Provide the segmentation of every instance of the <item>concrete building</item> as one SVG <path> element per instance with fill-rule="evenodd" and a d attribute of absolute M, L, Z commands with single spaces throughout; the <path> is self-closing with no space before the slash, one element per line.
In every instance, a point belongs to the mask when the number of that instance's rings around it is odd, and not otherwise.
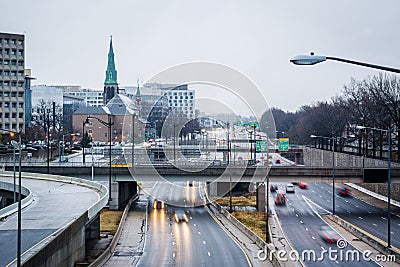
<path fill-rule="evenodd" d="M 86 106 L 103 106 L 104 101 L 103 98 L 103 93 L 102 91 L 86 88 L 80 88 L 79 86 L 79 90 L 64 90 L 64 96 L 74 96 L 83 98 L 84 102 Z"/>
<path fill-rule="evenodd" d="M 33 85 L 35 86 L 31 86 L 32 92 L 32 109 L 35 110 L 42 101 L 49 103 L 55 102 L 58 106 L 62 107 L 63 105 L 63 90 L 60 88 L 52 86 L 42 85 Z"/>
<path fill-rule="evenodd" d="M 25 73 L 24 75 L 25 67 L 25 48 L 24 35 L 8 33 L 0 33 L 0 128 L 16 131 L 25 131 L 24 122 L 25 119 L 24 114 L 24 93 Z"/>

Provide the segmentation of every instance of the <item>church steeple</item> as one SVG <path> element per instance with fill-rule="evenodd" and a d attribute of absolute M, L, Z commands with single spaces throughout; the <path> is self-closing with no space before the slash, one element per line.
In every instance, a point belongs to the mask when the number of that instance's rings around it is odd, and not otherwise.
<path fill-rule="evenodd" d="M 105 84 L 117 84 L 117 72 L 115 68 L 114 54 L 113 50 L 112 39 L 112 35 L 110 38 L 110 43 L 108 57 L 108 63 L 107 67 L 106 74 Z"/>
<path fill-rule="evenodd" d="M 108 55 L 108 61 L 105 80 L 104 85 L 103 100 L 105 106 L 115 95 L 119 93 L 118 83 L 117 80 L 117 72 L 115 66 L 113 47 L 112 40 L 112 35 L 110 38 L 110 43 Z"/>

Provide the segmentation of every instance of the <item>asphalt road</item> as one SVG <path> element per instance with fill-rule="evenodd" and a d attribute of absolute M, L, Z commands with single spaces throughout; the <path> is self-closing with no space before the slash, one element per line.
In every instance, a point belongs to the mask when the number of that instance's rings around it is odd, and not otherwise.
<path fill-rule="evenodd" d="M 345 220 L 359 227 L 381 239 L 387 242 L 387 212 L 361 200 L 354 197 L 341 197 L 336 194 L 335 202 L 336 214 Z M 311 183 L 309 190 L 305 190 L 302 193 L 311 199 L 317 204 L 332 213 L 332 184 L 322 183 Z M 400 219 L 397 215 L 391 214 L 391 244 L 399 248 L 400 246 L 400 236 L 394 233 L 400 233 Z"/>
<path fill-rule="evenodd" d="M 85 187 L 69 184 L 41 180 L 23 179 L 22 185 L 30 189 L 34 195 L 34 202 L 26 208 L 22 210 L 22 231 L 21 235 L 22 245 L 22 253 L 33 246 L 40 241 L 53 233 L 80 215 L 98 200 L 99 196 L 95 191 Z M 5 266 L 16 258 L 17 250 L 17 213 L 0 222 L 0 266 Z M 0 181 L 4 181 L 12 183 L 13 178 L 0 178 Z"/>
<path fill-rule="evenodd" d="M 318 216 L 328 212 L 314 204 L 317 198 L 321 200 L 317 204 L 324 201 L 328 204 L 329 194 L 325 193 L 320 198 L 320 194 L 315 195 L 316 189 L 319 185 L 311 184 L 309 190 L 303 190 L 296 186 L 296 193 L 290 193 L 286 194 L 288 202 L 285 206 L 275 206 L 276 213 L 286 236 L 294 249 L 301 255 L 307 251 L 312 250 L 316 254 L 315 258 L 306 256 L 303 260 L 306 266 L 378 266 L 372 261 L 366 261 L 360 252 L 360 261 L 354 261 L 352 256 L 348 254 L 352 251 L 358 251 L 348 243 L 346 247 L 342 249 L 338 248 L 336 243 L 331 244 L 324 241 L 321 235 L 321 227 L 328 225 Z M 285 184 L 281 183 L 279 186 L 281 190 L 285 190 Z M 329 256 L 329 249 L 333 252 Z M 323 253 L 324 250 L 328 252 Z"/>
<path fill-rule="evenodd" d="M 242 250 L 224 231 L 209 213 L 205 206 L 191 207 L 194 202 L 198 203 L 200 200 L 199 187 L 190 187 L 183 183 L 170 184 L 168 183 L 159 183 L 151 190 L 153 195 L 159 199 L 163 199 L 172 204 L 167 204 L 166 210 L 160 210 L 154 209 L 149 212 L 148 225 L 149 225 L 144 253 L 137 266 L 249 266 L 246 256 Z M 189 220 L 188 222 L 176 222 L 173 217 L 175 212 L 185 212 Z"/>

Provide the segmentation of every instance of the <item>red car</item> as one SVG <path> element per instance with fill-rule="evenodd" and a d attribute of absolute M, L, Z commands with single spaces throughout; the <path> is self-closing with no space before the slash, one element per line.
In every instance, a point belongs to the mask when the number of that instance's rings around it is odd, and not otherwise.
<path fill-rule="evenodd" d="M 335 243 L 341 239 L 340 235 L 336 232 L 329 226 L 322 226 L 321 229 L 321 236 L 324 241 L 330 243 Z"/>
<path fill-rule="evenodd" d="M 337 190 L 339 194 L 339 195 L 347 197 L 345 196 L 351 196 L 352 194 L 351 190 L 347 188 L 343 187 L 342 188 L 338 188 L 338 190 Z"/>
<path fill-rule="evenodd" d="M 287 196 L 283 193 L 282 192 L 278 192 L 275 198 L 275 204 L 278 205 L 285 205 L 287 200 L 286 197 Z"/>
<path fill-rule="evenodd" d="M 270 191 L 272 192 L 276 192 L 278 189 L 278 185 L 276 184 L 271 184 L 270 187 Z"/>
<path fill-rule="evenodd" d="M 308 184 L 303 182 L 298 182 L 297 185 L 302 189 L 307 189 L 308 188 Z"/>

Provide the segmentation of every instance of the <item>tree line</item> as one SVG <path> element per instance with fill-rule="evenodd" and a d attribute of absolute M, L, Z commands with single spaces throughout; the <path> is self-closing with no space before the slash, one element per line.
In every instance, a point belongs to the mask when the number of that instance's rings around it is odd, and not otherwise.
<path fill-rule="evenodd" d="M 277 108 L 272 108 L 264 113 L 261 119 L 261 125 L 265 127 L 269 111 L 273 114 L 276 128 L 278 134 L 283 131 L 285 136 L 290 138 L 291 143 L 307 145 L 314 144 L 315 140 L 310 135 L 330 137 L 336 137 L 337 142 L 352 144 L 357 146 L 359 154 L 363 153 L 368 156 L 375 157 L 381 157 L 388 148 L 388 137 L 387 132 L 367 129 L 360 130 L 355 126 L 363 126 L 373 128 L 377 128 L 386 130 L 390 128 L 392 133 L 391 138 L 391 147 L 394 152 L 393 157 L 400 160 L 399 140 L 400 118 L 400 80 L 397 76 L 380 73 L 380 74 L 360 80 L 352 78 L 348 85 L 344 85 L 342 92 L 338 95 L 331 98 L 330 101 L 321 101 L 308 105 L 301 106 L 296 112 L 287 112 Z"/>

